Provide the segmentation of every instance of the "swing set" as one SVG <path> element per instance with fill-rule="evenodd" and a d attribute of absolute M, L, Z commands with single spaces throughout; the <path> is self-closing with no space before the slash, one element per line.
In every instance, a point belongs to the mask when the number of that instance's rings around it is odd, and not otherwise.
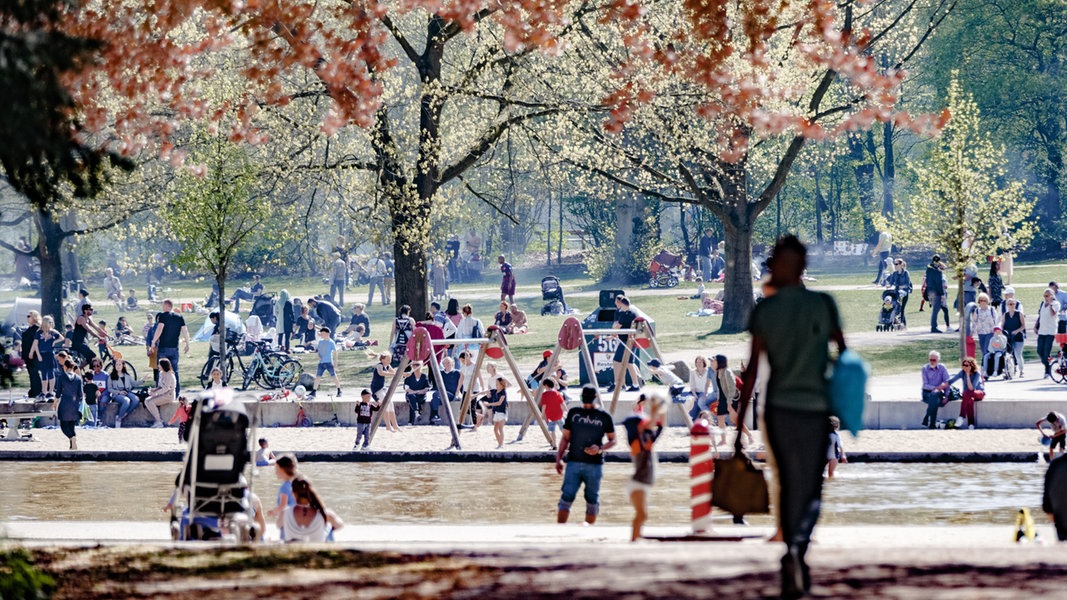
<path fill-rule="evenodd" d="M 644 317 L 637 317 L 631 329 L 592 330 L 588 333 L 583 329 L 580 321 L 574 317 L 568 317 L 561 327 L 557 341 L 544 371 L 546 377 L 555 372 L 563 353 L 577 351 L 592 381 L 596 380 L 596 370 L 588 346 L 585 342 L 586 335 L 601 337 L 627 335 L 621 364 L 627 365 L 631 356 L 637 357 L 635 346 L 650 352 L 661 364 L 665 364 L 662 354 L 655 339 L 654 332 Z M 626 367 L 616 373 L 609 413 L 614 415 L 626 375 Z M 528 429 L 534 414 L 541 421 L 540 411 L 532 411 L 523 423 L 516 441 L 522 440 Z M 682 404 L 676 404 L 688 429 L 692 427 L 692 420 Z M 544 386 L 538 386 L 534 395 L 531 406 L 539 408 Z M 599 386 L 597 387 L 597 401 L 601 403 Z"/>
<path fill-rule="evenodd" d="M 426 328 L 417 325 L 408 341 L 405 352 L 390 382 L 383 399 L 385 409 L 393 400 L 393 396 L 405 377 L 405 371 L 412 362 L 421 361 L 429 367 L 436 391 L 440 396 L 452 440 L 451 449 L 462 450 L 457 423 L 446 394 L 436 346 L 476 346 L 478 350 L 473 372 L 475 377 L 479 374 L 486 356 L 495 359 L 504 358 L 516 381 L 519 392 L 530 408 L 530 413 L 537 421 L 547 441 L 552 444 L 547 425 L 530 390 L 520 372 L 517 364 L 509 349 L 503 332 L 496 326 L 487 327 L 486 337 L 432 340 Z M 472 401 L 473 385 L 466 385 L 461 402 L 460 415 L 468 414 Z M 385 410 L 378 410 L 371 423 L 368 443 L 372 442 Z"/>

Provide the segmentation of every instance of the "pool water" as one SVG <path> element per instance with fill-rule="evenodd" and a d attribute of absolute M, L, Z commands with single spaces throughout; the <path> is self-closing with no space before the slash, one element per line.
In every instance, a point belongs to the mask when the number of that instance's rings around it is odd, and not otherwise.
<path fill-rule="evenodd" d="M 469 524 L 541 523 L 554 521 L 561 481 L 552 464 L 443 463 L 304 463 L 299 469 L 311 479 L 323 500 L 347 522 L 369 524 Z M 1011 524 L 1019 507 L 1040 509 L 1044 464 L 861 464 L 840 466 L 836 479 L 826 482 L 821 523 L 847 525 Z M 165 520 L 164 511 L 179 467 L 176 463 L 6 462 L 7 477 L 0 491 L 0 520 L 55 520 L 142 521 Z M 688 466 L 661 463 L 650 499 L 650 525 L 683 525 L 689 522 Z M 608 464 L 602 485 L 600 523 L 627 524 L 632 514 L 623 488 L 631 472 L 628 464 Z M 273 468 L 259 469 L 254 479 L 254 489 L 268 507 L 274 504 L 278 485 Z M 749 517 L 752 524 L 771 525 L 769 516 Z M 584 502 L 580 494 L 573 511 L 584 512 Z"/>

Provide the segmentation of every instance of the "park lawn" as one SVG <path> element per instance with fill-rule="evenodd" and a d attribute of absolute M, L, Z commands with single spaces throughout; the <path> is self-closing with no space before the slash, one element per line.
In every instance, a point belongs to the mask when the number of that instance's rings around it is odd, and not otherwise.
<path fill-rule="evenodd" d="M 713 355 L 721 345 L 732 349 L 723 352 L 734 362 L 747 356 L 736 355 L 747 339 L 747 334 L 718 334 L 722 317 L 686 317 L 685 313 L 699 309 L 698 301 L 687 298 L 696 292 L 696 284 L 689 282 L 667 292 L 640 286 L 623 287 L 636 305 L 656 322 L 657 341 L 665 353 L 696 350 Z M 809 272 L 817 280 L 808 284 L 815 289 L 829 287 L 838 304 L 847 337 L 849 333 L 872 332 L 879 316 L 881 289 L 870 286 L 870 268 L 845 272 Z M 543 351 L 553 347 L 563 318 L 555 316 L 539 316 L 542 305 L 539 282 L 519 285 L 517 303 L 528 315 L 531 333 L 508 336 L 509 347 L 524 371 L 531 370 Z M 956 338 L 948 336 L 920 344 L 869 345 L 858 348 L 878 375 L 897 373 L 924 363 L 928 350 L 935 349 L 950 353 L 956 349 Z M 450 291 L 463 305 L 469 301 L 476 316 L 489 326 L 499 304 L 497 280 L 491 274 L 482 283 L 453 285 Z M 364 351 L 341 352 L 337 364 L 343 387 L 354 391 L 369 384 L 373 358 Z M 586 276 L 561 281 L 569 306 L 579 310 L 575 316 L 582 320 L 596 308 L 598 285 Z M 104 319 L 112 330 L 119 314 L 125 314 L 134 332 L 139 334 L 148 311 L 159 307 L 145 304 L 141 287 L 142 310 L 120 313 L 113 304 L 99 302 L 103 288 L 90 285 L 90 299 L 96 301 L 97 319 Z M 1014 283 L 1040 286 L 1064 274 L 1065 263 L 1016 265 Z M 328 291 L 319 278 L 265 278 L 268 291 L 288 290 L 291 296 L 304 298 Z M 210 279 L 176 281 L 162 293 L 178 302 L 202 302 L 211 289 Z M 373 326 L 370 338 L 379 340 L 379 345 L 371 350 L 388 351 L 388 334 L 396 307 L 376 304 L 366 310 Z M 192 385 L 208 355 L 208 343 L 194 342 L 189 355 L 182 355 L 181 368 L 186 385 Z M 151 380 L 144 348 L 124 346 L 116 348 L 135 366 L 142 379 Z M 929 312 L 917 313 L 917 293 L 907 307 L 912 328 L 927 328 Z M 1018 294 L 1031 312 L 1039 301 L 1040 289 L 1024 288 Z M 196 312 L 185 315 L 191 335 L 197 333 L 207 316 Z M 366 300 L 366 286 L 346 290 L 346 304 Z M 317 359 L 313 354 L 295 355 L 307 371 L 314 372 Z M 911 271 L 916 286 L 920 285 L 923 267 Z M 1026 351 L 1027 360 L 1036 360 L 1032 339 Z M 0 301 L 9 301 L 17 295 L 13 292 L 0 293 Z M 718 292 L 722 284 L 711 284 L 707 291 Z M 242 318 L 247 318 L 247 306 L 243 306 Z M 24 374 L 19 385 L 27 385 Z M 839 289 L 853 285 L 856 289 Z"/>

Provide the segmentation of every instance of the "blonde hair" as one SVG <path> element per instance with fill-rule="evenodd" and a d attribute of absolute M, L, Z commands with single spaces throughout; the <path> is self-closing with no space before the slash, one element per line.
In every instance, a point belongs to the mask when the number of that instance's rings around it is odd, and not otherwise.
<path fill-rule="evenodd" d="M 49 330 L 55 329 L 55 324 L 54 319 L 51 315 L 45 315 L 41 320 L 42 328 Z"/>

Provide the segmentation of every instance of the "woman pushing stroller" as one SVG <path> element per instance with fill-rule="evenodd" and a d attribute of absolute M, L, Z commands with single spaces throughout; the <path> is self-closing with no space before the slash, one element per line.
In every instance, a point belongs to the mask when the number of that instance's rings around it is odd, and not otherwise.
<path fill-rule="evenodd" d="M 905 311 L 908 299 L 912 291 L 913 287 L 907 267 L 906 262 L 901 258 L 896 258 L 893 263 L 895 270 L 887 277 L 885 285 L 894 289 L 897 294 L 897 299 L 899 303 L 899 315 L 901 324 L 905 329 L 907 326 Z"/>

